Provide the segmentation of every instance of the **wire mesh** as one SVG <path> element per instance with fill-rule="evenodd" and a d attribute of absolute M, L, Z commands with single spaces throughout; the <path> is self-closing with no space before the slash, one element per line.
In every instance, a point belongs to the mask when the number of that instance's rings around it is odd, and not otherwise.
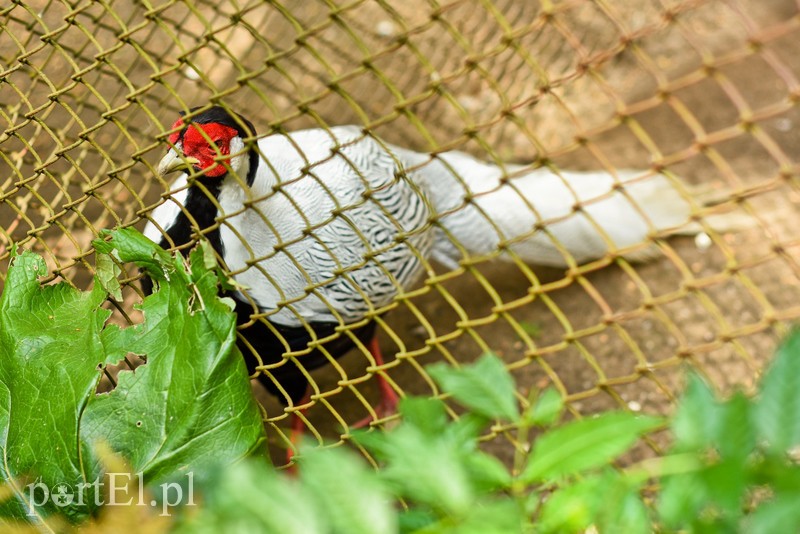
<path fill-rule="evenodd" d="M 170 183 L 154 169 L 167 147 L 165 140 L 178 113 L 212 103 L 243 114 L 263 135 L 351 123 L 387 142 L 429 154 L 459 149 L 498 166 L 511 162 L 554 169 L 636 169 L 680 178 L 694 207 L 692 218 L 706 231 L 697 238 L 652 236 L 658 252 L 652 261 L 634 264 L 613 250 L 594 261 L 559 269 L 495 260 L 502 250 L 466 258 L 453 270 L 431 262 L 424 282 L 405 289 L 379 313 L 371 313 L 388 363 L 378 367 L 364 346 L 311 375 L 312 394 L 308 404 L 284 406 L 260 393 L 272 442 L 288 445 L 288 416 L 299 413 L 319 443 L 346 441 L 349 424 L 375 412 L 375 373 L 381 373 L 400 394 L 439 395 L 424 366 L 439 359 L 458 365 L 488 350 L 502 356 L 519 381 L 521 400 L 531 387 L 556 386 L 576 416 L 614 407 L 653 412 L 667 411 L 680 387 L 680 367 L 689 363 L 722 389 L 751 383 L 788 324 L 800 317 L 797 210 L 800 194 L 797 181 L 800 16 L 798 4 L 787 0 L 634 0 L 623 4 L 601 0 L 480 0 L 226 1 L 14 0 L 0 11 L 0 258 L 15 244 L 43 253 L 53 274 L 84 288 L 92 279 L 91 242 L 102 229 L 122 225 L 143 227 L 150 211 L 169 197 Z M 750 218 L 750 227 L 721 233 L 707 222 L 714 213 L 736 213 Z M 118 321 L 131 320 L 139 294 L 132 270 L 125 302 L 118 305 Z M 513 450 L 512 435 L 497 425 L 486 438 L 500 450 Z M 698 190 L 713 201 L 704 208 Z M 302 363 L 303 351 L 289 356 Z M 269 312 L 251 319 L 265 322 Z"/>

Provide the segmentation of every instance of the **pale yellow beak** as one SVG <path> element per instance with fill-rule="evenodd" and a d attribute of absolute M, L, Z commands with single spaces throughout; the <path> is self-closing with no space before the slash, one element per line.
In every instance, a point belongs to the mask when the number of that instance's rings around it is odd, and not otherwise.
<path fill-rule="evenodd" d="M 188 157 L 178 154 L 174 148 L 171 148 L 158 164 L 157 171 L 160 175 L 164 176 L 170 173 L 181 170 L 186 170 L 191 168 L 191 166 L 201 163 L 196 158 Z"/>

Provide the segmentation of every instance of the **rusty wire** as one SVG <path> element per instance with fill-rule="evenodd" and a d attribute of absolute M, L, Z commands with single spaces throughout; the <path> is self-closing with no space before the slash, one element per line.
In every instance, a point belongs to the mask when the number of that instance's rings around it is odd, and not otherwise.
<path fill-rule="evenodd" d="M 612 407 L 666 412 L 680 386 L 678 368 L 692 364 L 722 389 L 738 384 L 750 385 L 788 324 L 800 317 L 797 159 L 800 86 L 800 13 L 791 0 L 635 0 L 624 4 L 602 0 L 468 0 L 436 1 L 164 0 L 14 0 L 0 11 L 0 254 L 5 260 L 13 243 L 44 253 L 52 274 L 84 288 L 91 281 L 91 241 L 103 228 L 142 224 L 170 187 L 152 167 L 165 150 L 164 138 L 177 113 L 197 105 L 220 104 L 248 116 L 262 134 L 352 123 L 390 142 L 422 151 L 464 150 L 488 161 L 589 169 L 637 168 L 680 178 L 691 190 L 704 189 L 716 196 L 710 208 L 697 203 L 693 218 L 701 224 L 715 212 L 747 214 L 753 227 L 724 235 L 705 225 L 708 241 L 653 236 L 661 254 L 649 264 L 631 264 L 617 250 L 598 260 L 563 270 L 534 268 L 518 260 L 504 266 L 490 261 L 501 252 L 467 259 L 455 272 L 439 268 L 419 286 L 398 295 L 386 316 L 373 312 L 389 362 L 379 369 L 365 349 L 311 375 L 313 392 L 309 405 L 284 409 L 265 397 L 265 419 L 275 443 L 287 442 L 286 417 L 306 406 L 309 430 L 321 443 L 347 439 L 347 425 L 373 411 L 374 373 L 382 373 L 402 394 L 439 394 L 423 365 L 442 359 L 456 365 L 489 350 L 502 356 L 519 381 L 522 401 L 531 387 L 556 386 L 576 416 Z M 132 283 L 118 312 L 123 322 L 136 313 L 130 304 L 140 296 Z M 501 447 L 514 437 L 499 425 L 486 438 Z"/>

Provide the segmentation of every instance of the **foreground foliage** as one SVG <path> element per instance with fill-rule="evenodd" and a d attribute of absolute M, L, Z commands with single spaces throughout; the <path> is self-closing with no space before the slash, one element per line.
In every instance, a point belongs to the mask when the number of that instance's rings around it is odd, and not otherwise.
<path fill-rule="evenodd" d="M 609 412 L 560 424 L 563 408 L 560 395 L 551 389 L 540 392 L 524 410 L 518 409 L 513 381 L 498 358 L 487 356 L 460 370 L 438 365 L 428 369 L 443 389 L 470 410 L 453 422 L 440 399 L 405 398 L 401 404 L 402 423 L 390 431 L 357 434 L 354 440 L 381 463 L 377 473 L 353 452 L 341 448 L 303 451 L 297 480 L 282 476 L 256 463 L 221 472 L 217 484 L 209 489 L 209 501 L 186 531 L 213 532 L 225 525 L 240 525 L 244 531 L 309 533 L 345 532 L 363 534 L 381 532 L 447 533 L 580 532 L 736 532 L 758 533 L 793 532 L 800 528 L 800 467 L 787 452 L 800 443 L 800 412 L 795 408 L 800 377 L 800 334 L 792 335 L 762 379 L 760 392 L 752 399 L 741 392 L 721 401 L 701 378 L 692 375 L 675 416 L 669 421 L 622 412 Z M 618 468 L 611 465 L 646 433 L 664 427 L 672 444 L 665 455 Z M 521 447 L 511 468 L 479 448 L 480 437 L 492 420 L 508 431 Z M 541 433 L 530 439 L 533 427 L 540 427 Z"/>
<path fill-rule="evenodd" d="M 109 243 L 98 242 L 98 273 L 93 291 L 82 292 L 64 283 L 42 286 L 38 277 L 47 273 L 43 259 L 29 252 L 12 258 L 0 304 L 0 475 L 13 492 L 0 509 L 2 516 L 42 521 L 57 511 L 75 522 L 95 513 L 103 496 L 97 494 L 102 473 L 98 448 L 102 443 L 127 460 L 133 472 L 152 484 L 186 480 L 189 471 L 202 475 L 210 463 L 231 461 L 247 456 L 263 442 L 263 424 L 248 384 L 246 367 L 235 346 L 235 322 L 229 308 L 216 297 L 218 278 L 205 246 L 194 250 L 190 264 L 159 249 L 137 232 L 120 229 Z M 119 290 L 112 254 L 125 262 L 136 262 L 157 282 L 161 289 L 143 301 L 144 323 L 123 329 L 105 323 L 112 312 L 100 307 L 109 294 Z M 131 352 L 146 357 L 147 363 L 132 371 L 120 371 L 117 385 L 110 393 L 95 395 L 104 366 L 118 363 Z"/>
<path fill-rule="evenodd" d="M 356 433 L 353 441 L 381 467 L 376 471 L 361 454 L 347 448 L 302 448 L 295 477 L 276 471 L 260 453 L 264 432 L 234 340 L 235 323 L 229 307 L 215 295 L 221 278 L 206 247 L 193 251 L 189 263 L 167 254 L 132 230 L 123 230 L 97 245 L 99 256 L 96 289 L 83 293 L 63 284 L 43 287 L 38 280 L 45 264 L 32 253 L 14 257 L 0 304 L 0 442 L 3 458 L 0 473 L 6 483 L 1 514 L 7 518 L 22 518 L 49 532 L 65 530 L 153 532 L 408 533 L 615 532 L 789 532 L 800 527 L 800 470 L 792 454 L 800 441 L 800 333 L 789 337 L 765 374 L 755 397 L 738 392 L 723 400 L 699 377 L 691 374 L 675 415 L 668 420 L 620 411 L 569 420 L 557 390 L 532 391 L 527 399 L 518 398 L 513 378 L 498 358 L 488 355 L 458 369 L 442 364 L 427 368 L 442 390 L 465 409 L 457 416 L 442 400 L 410 397 L 400 403 L 401 422 L 392 430 Z M 72 489 L 114 470 L 140 473 L 155 506 L 97 506 L 88 498 L 64 505 L 26 492 L 32 480 L 50 488 L 65 482 Z M 142 304 L 145 323 L 124 329 L 105 324 L 109 314 L 99 306 L 119 289 L 114 259 L 136 263 L 158 282 L 159 290 Z M 146 366 L 120 373 L 117 386 L 109 394 L 95 395 L 102 365 L 114 364 L 130 352 L 147 356 Z M 183 480 L 191 471 L 197 500 L 172 510 L 160 505 L 157 488 L 166 481 Z M 613 466 L 645 435 L 655 433 L 670 445 L 664 456 Z M 518 451 L 509 465 L 481 448 L 481 438 L 490 426 L 516 443 Z M 137 496 L 134 483 L 125 490 Z"/>

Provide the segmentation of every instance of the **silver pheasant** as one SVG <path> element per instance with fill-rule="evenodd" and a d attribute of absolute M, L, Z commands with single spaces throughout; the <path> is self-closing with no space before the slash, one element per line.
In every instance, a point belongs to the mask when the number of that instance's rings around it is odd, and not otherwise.
<path fill-rule="evenodd" d="M 414 284 L 425 272 L 430 258 L 453 269 L 464 256 L 488 254 L 504 243 L 526 263 L 566 267 L 569 257 L 578 264 L 601 257 L 611 249 L 622 249 L 645 242 L 651 233 L 676 228 L 689 221 L 690 204 L 668 178 L 637 171 L 601 172 L 571 172 L 511 165 L 500 167 L 455 150 L 433 156 L 396 147 L 351 126 L 307 130 L 264 137 L 253 148 L 259 156 L 252 159 L 236 127 L 247 125 L 215 107 L 221 116 L 204 124 L 205 115 L 196 116 L 185 135 L 199 137 L 208 158 L 187 150 L 179 138 L 158 167 L 161 174 L 191 166 L 201 173 L 200 161 L 226 172 L 216 179 L 216 205 L 223 259 L 234 277 L 272 322 L 294 326 L 315 321 L 350 323 L 389 303 L 397 293 Z M 153 241 L 160 241 L 181 212 L 190 189 L 188 174 L 182 174 L 173 184 L 169 199 L 155 210 L 145 232 Z M 192 133 L 215 124 L 228 128 L 226 138 L 219 127 L 205 136 Z M 627 255 L 636 259 L 646 258 L 652 250 L 643 247 Z"/>

